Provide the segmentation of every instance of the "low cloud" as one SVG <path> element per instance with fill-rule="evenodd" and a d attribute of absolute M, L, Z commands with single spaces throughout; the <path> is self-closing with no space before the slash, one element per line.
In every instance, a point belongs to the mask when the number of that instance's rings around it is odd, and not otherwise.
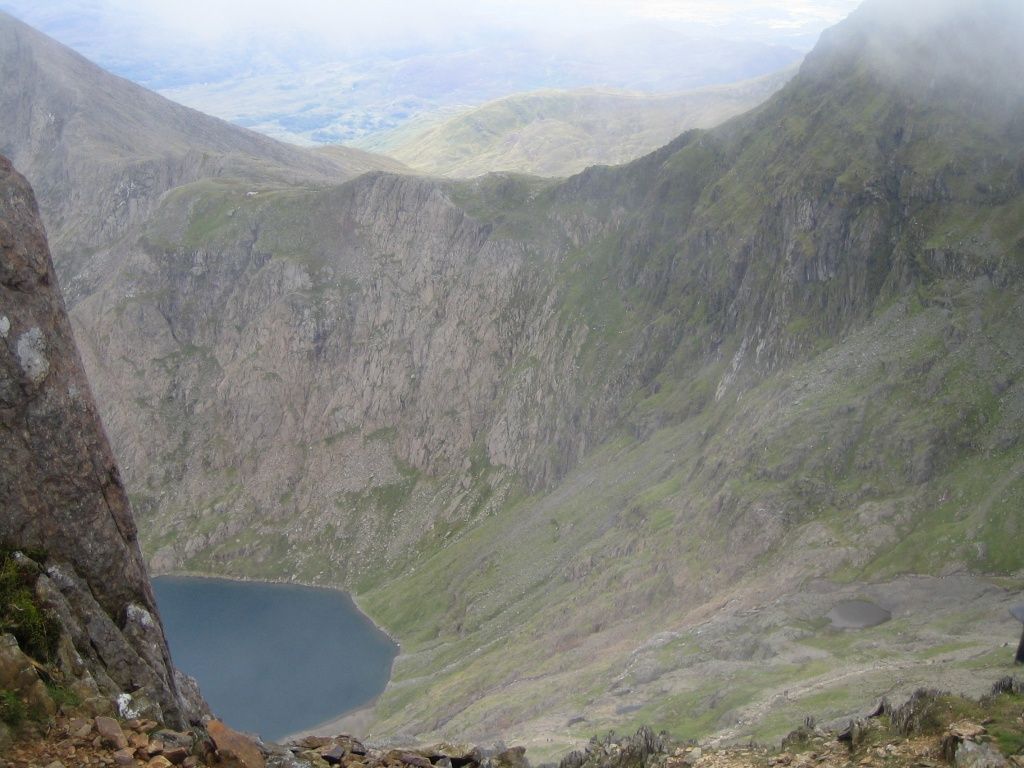
<path fill-rule="evenodd" d="M 2 0 L 0 7 L 46 31 L 59 30 L 65 42 L 96 54 L 99 48 L 115 56 L 125 55 L 118 48 L 133 48 L 143 57 L 147 46 L 157 56 L 175 48 L 225 53 L 252 47 L 272 53 L 303 47 L 353 55 L 396 46 L 442 44 L 472 36 L 485 29 L 551 36 L 577 35 L 590 29 L 605 29 L 642 20 L 728 29 L 731 35 L 767 36 L 785 29 L 817 32 L 848 14 L 856 6 L 856 0 L 554 0 L 436 0 L 427 4 L 405 0 L 377 0 L 371 4 L 354 0 L 168 0 L 59 0 L 42 4 L 35 0 Z"/>

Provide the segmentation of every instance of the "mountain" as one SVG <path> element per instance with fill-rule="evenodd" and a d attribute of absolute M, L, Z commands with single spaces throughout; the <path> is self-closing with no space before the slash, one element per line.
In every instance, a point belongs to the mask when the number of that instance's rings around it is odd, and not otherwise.
<path fill-rule="evenodd" d="M 133 224 L 145 218 L 160 195 L 172 187 L 200 179 L 227 175 L 253 183 L 337 182 L 369 170 L 401 170 L 395 162 L 354 150 L 319 155 L 283 144 L 181 106 L 128 81 L 109 74 L 77 54 L 0 11 L 0 109 L 4 114 L 0 150 L 31 180 L 40 200 L 58 267 L 64 274 L 65 289 L 72 304 L 79 294 L 78 282 L 90 283 L 87 267 L 98 269 L 89 255 L 100 245 L 121 237 Z"/>
<path fill-rule="evenodd" d="M 391 156 L 424 173 L 465 179 L 489 172 L 517 172 L 551 176 L 568 176 L 596 164 L 622 164 L 664 145 L 688 128 L 710 128 L 758 105 L 784 85 L 794 71 L 788 70 L 751 81 L 675 94 L 657 94 L 595 90 L 545 91 L 509 96 L 465 111 L 426 128 L 418 122 L 362 142 L 368 147 Z"/>
<path fill-rule="evenodd" d="M 0 291 L 7 314 L 0 317 L 0 336 L 6 340 L 0 362 L 0 384 L 5 406 L 0 424 L 8 451 L 0 476 L 8 504 L 2 524 L 0 625 L 4 631 L 0 652 L 0 748 L 13 763 L 57 765 L 70 758 L 81 764 L 213 765 L 366 766 L 443 766 L 455 763 L 473 768 L 530 768 L 522 747 L 487 750 L 443 744 L 413 750 L 365 746 L 352 736 L 306 737 L 282 746 L 240 734 L 209 716 L 193 682 L 173 671 L 135 539 L 131 513 L 75 351 L 34 198 L 28 183 L 0 156 L 0 247 L 3 251 Z M 782 752 L 759 746 L 719 749 L 679 743 L 644 726 L 633 737 L 608 736 L 562 758 L 559 768 L 717 764 L 740 767 L 777 763 L 844 765 L 883 754 L 891 766 L 918 765 L 923 754 L 939 754 L 961 766 L 975 760 L 1002 766 L 1021 743 L 1020 681 L 1004 676 L 979 702 L 923 690 L 896 707 L 883 700 L 866 719 L 852 720 L 841 733 L 820 728 L 810 718 L 782 741 Z"/>
<path fill-rule="evenodd" d="M 1000 0 L 890 4 L 874 0 L 824 36 L 792 81 L 759 108 L 708 131 L 691 131 L 628 166 L 591 168 L 562 182 L 501 173 L 459 182 L 373 172 L 341 183 L 221 175 L 180 184 L 161 195 L 118 236 L 81 255 L 84 282 L 71 312 L 76 338 L 134 505 L 150 567 L 345 586 L 403 644 L 392 682 L 374 709 L 372 734 L 420 740 L 508 738 L 550 756 L 605 729 L 650 724 L 682 737 L 774 738 L 810 710 L 824 720 L 850 714 L 863 700 L 928 685 L 969 690 L 1009 667 L 1019 630 L 1006 610 L 1024 584 L 1018 538 L 1024 482 L 1024 348 L 1018 331 L 1024 306 L 1024 85 L 1019 81 L 1021 10 Z M 874 602 L 893 616 L 879 625 L 840 633 L 826 616 L 852 598 Z"/>

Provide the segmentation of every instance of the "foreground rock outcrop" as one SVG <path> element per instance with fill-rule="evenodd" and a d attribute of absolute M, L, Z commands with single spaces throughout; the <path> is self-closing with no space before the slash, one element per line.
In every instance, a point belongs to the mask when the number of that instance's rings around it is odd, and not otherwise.
<path fill-rule="evenodd" d="M 184 725 L 185 717 L 152 591 L 141 556 L 129 503 L 76 350 L 32 191 L 6 158 L 0 157 L 0 420 L 0 495 L 4 506 L 0 521 L 0 545 L 9 550 L 30 550 L 34 558 L 21 555 L 21 565 L 42 606 L 60 621 L 59 664 L 107 701 L 127 693 L 126 706 L 135 701 L 169 724 Z"/>
<path fill-rule="evenodd" d="M 1024 765 L 1024 687 L 1019 679 L 1006 677 L 995 684 L 990 694 L 976 701 L 935 691 L 920 690 L 898 707 L 882 700 L 866 714 L 839 727 L 819 728 L 811 715 L 778 746 L 756 744 L 721 746 L 681 740 L 642 726 L 634 735 L 594 737 L 586 748 L 563 757 L 557 768 L 837 768 L 856 765 L 865 768 L 1019 768 Z M 216 720 L 180 733 L 148 720 L 61 716 L 51 721 L 45 736 L 19 741 L 0 758 L 0 768 L 91 766 L 119 765 L 152 768 L 219 766 L 234 768 L 489 768 L 531 768 L 524 748 L 499 745 L 487 748 L 445 744 L 410 749 L 368 744 L 345 734 L 329 738 L 311 737 L 281 745 L 240 734 Z"/>

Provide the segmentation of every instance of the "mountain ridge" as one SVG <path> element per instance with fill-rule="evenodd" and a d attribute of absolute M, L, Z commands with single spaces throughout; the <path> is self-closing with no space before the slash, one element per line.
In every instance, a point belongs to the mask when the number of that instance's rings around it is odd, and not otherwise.
<path fill-rule="evenodd" d="M 515 172 L 562 177 L 577 173 L 592 164 L 621 164 L 657 148 L 688 128 L 708 128 L 757 105 L 781 87 L 795 69 L 790 70 L 727 86 L 715 86 L 678 94 L 658 94 L 590 89 L 571 91 L 548 90 L 512 95 L 466 110 L 421 129 L 407 126 L 363 142 L 368 147 L 388 154 L 423 172 L 453 178 L 467 178 L 489 172 Z"/>
<path fill-rule="evenodd" d="M 51 235 L 52 245 L 70 304 L 77 300 L 80 291 L 71 284 L 82 275 L 86 262 L 80 254 L 122 236 L 133 224 L 145 218 L 159 195 L 176 185 L 225 174 L 257 181 L 273 180 L 284 183 L 337 181 L 371 168 L 401 168 L 395 162 L 356 151 L 336 153 L 333 158 L 286 145 L 183 106 L 103 70 L 80 55 L 46 37 L 6 13 L 0 12 L 3 88 L 0 92 L 0 106 L 6 114 L 2 151 L 34 182 Z"/>

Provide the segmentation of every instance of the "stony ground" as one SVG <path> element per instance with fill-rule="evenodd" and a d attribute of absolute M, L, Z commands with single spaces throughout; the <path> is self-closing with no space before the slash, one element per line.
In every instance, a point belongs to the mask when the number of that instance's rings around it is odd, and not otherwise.
<path fill-rule="evenodd" d="M 642 727 L 634 736 L 594 738 L 585 749 L 565 756 L 557 768 L 833 768 L 853 766 L 863 768 L 1024 768 L 1024 683 L 1014 678 L 1004 678 L 980 701 L 932 691 L 918 691 L 905 703 L 895 707 L 883 701 L 839 730 L 819 728 L 810 718 L 775 747 L 756 744 L 722 747 L 680 742 Z M 348 768 L 530 768 L 523 747 L 486 750 L 447 744 L 415 749 L 394 749 L 366 745 L 351 736 L 307 737 L 280 746 L 243 735 L 214 720 L 185 733 L 162 728 L 153 720 L 58 716 L 48 721 L 22 724 L 13 743 L 0 752 L 0 768 L 68 768 L 94 766 L 131 766 L 151 768 L 222 766 L 230 768 L 322 768 L 338 765 Z"/>

